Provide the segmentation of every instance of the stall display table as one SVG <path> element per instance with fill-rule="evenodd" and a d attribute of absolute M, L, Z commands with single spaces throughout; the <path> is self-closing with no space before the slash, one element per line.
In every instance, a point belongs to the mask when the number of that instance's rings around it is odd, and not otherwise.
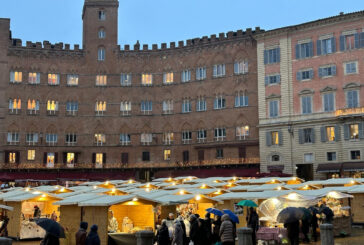
<path fill-rule="evenodd" d="M 22 239 L 43 238 L 44 238 L 45 234 L 45 230 L 36 224 L 35 222 L 25 220 L 21 222 L 21 225 L 19 238 Z"/>
<path fill-rule="evenodd" d="M 272 228 L 268 227 L 260 227 L 256 234 L 256 240 L 271 241 L 276 241 L 274 242 L 279 243 L 281 242 L 281 238 L 283 238 L 287 237 L 287 230 L 284 228 L 280 228 L 276 227 Z"/>
<path fill-rule="evenodd" d="M 352 234 L 351 233 L 351 220 L 352 222 L 351 216 L 344 216 L 340 217 L 334 217 L 333 222 L 332 221 L 334 228 L 334 236 L 339 236 L 343 234 L 348 235 Z"/>
<path fill-rule="evenodd" d="M 113 245 L 132 245 L 136 244 L 136 237 L 134 233 L 125 233 L 121 232 L 123 233 L 108 233 L 109 240 L 108 244 Z"/>

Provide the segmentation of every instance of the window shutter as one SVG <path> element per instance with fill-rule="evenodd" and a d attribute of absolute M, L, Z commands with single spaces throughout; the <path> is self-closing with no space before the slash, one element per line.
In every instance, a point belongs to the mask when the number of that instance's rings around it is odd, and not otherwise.
<path fill-rule="evenodd" d="M 239 64 L 240 63 L 236 62 L 234 64 L 234 73 L 237 74 L 239 73 Z"/>
<path fill-rule="evenodd" d="M 92 163 L 95 164 L 96 162 L 96 153 L 92 153 Z"/>
<path fill-rule="evenodd" d="M 299 144 L 303 144 L 304 142 L 304 130 L 302 129 L 300 129 L 298 130 L 299 134 Z"/>
<path fill-rule="evenodd" d="M 312 79 L 313 79 L 314 75 L 314 71 L 312 68 L 309 72 L 309 78 Z"/>
<path fill-rule="evenodd" d="M 272 142 L 271 132 L 266 132 L 266 144 L 267 146 L 271 146 Z"/>
<path fill-rule="evenodd" d="M 354 46 L 356 49 L 360 47 L 359 38 L 359 33 L 355 33 L 354 36 Z"/>
<path fill-rule="evenodd" d="M 312 143 L 315 143 L 315 129 L 313 128 L 311 128 L 311 139 Z"/>
<path fill-rule="evenodd" d="M 10 74 L 10 81 L 13 82 L 14 82 L 15 78 L 15 75 L 13 71 L 11 71 Z"/>
<path fill-rule="evenodd" d="M 106 153 L 103 153 L 103 164 L 107 163 L 106 162 Z"/>
<path fill-rule="evenodd" d="M 277 62 L 280 62 L 280 48 L 277 48 Z"/>
<path fill-rule="evenodd" d="M 279 143 L 280 146 L 284 145 L 283 144 L 283 136 L 282 131 L 278 131 Z"/>
<path fill-rule="evenodd" d="M 280 85 L 281 81 L 281 76 L 280 75 L 276 75 L 277 84 L 278 82 Z"/>
<path fill-rule="evenodd" d="M 264 50 L 264 64 L 267 64 L 268 62 L 268 51 L 266 50 Z"/>
<path fill-rule="evenodd" d="M 244 106 L 248 106 L 249 104 L 249 100 L 248 95 L 246 95 L 242 98 L 244 98 L 245 102 Z"/>
<path fill-rule="evenodd" d="M 353 101 L 353 107 L 358 107 L 358 103 L 359 105 L 358 100 L 358 91 L 353 91 L 352 94 L 352 99 L 353 97 L 352 103 Z"/>
<path fill-rule="evenodd" d="M 359 125 L 359 138 L 362 139 L 364 138 L 364 123 L 362 122 L 360 122 Z"/>
<path fill-rule="evenodd" d="M 297 81 L 301 81 L 302 79 L 302 75 L 301 77 L 302 73 L 303 72 L 299 71 L 296 73 L 296 77 Z"/>
<path fill-rule="evenodd" d="M 213 67 L 213 76 L 217 76 L 217 65 L 216 65 L 214 66 Z"/>
<path fill-rule="evenodd" d="M 59 84 L 60 79 L 60 75 L 58 73 L 56 76 L 56 81 L 57 79 L 56 83 Z"/>
<path fill-rule="evenodd" d="M 322 76 L 323 78 L 323 68 L 319 68 L 318 71 L 320 79 Z"/>
<path fill-rule="evenodd" d="M 349 140 L 350 138 L 350 129 L 348 124 L 344 124 L 344 138 L 345 140 Z"/>
<path fill-rule="evenodd" d="M 313 43 L 312 40 L 309 44 L 309 55 L 311 58 L 314 54 L 313 49 Z"/>
<path fill-rule="evenodd" d="M 361 32 L 360 35 L 359 40 L 359 44 L 360 48 L 364 48 L 364 32 Z"/>
<path fill-rule="evenodd" d="M 339 141 L 341 138 L 340 132 L 341 134 L 340 129 L 340 125 L 336 125 L 335 128 L 335 141 Z"/>
<path fill-rule="evenodd" d="M 332 53 L 335 53 L 336 51 L 336 38 L 334 37 L 331 38 L 331 43 Z"/>
<path fill-rule="evenodd" d="M 54 160 L 55 158 L 54 163 L 57 164 L 58 162 L 58 152 L 55 152 Z"/>
<path fill-rule="evenodd" d="M 345 37 L 346 36 L 342 35 L 340 37 L 340 51 L 345 51 Z"/>
<path fill-rule="evenodd" d="M 46 164 L 47 162 L 47 152 L 44 152 L 43 159 L 43 163 Z"/>
<path fill-rule="evenodd" d="M 307 100 L 305 98 L 307 97 L 303 97 L 301 98 L 302 108 L 302 113 L 307 113 Z"/>
<path fill-rule="evenodd" d="M 269 76 L 265 76 L 265 86 L 268 86 L 269 84 Z"/>
<path fill-rule="evenodd" d="M 272 117 L 274 116 L 274 106 L 273 105 L 274 101 L 270 101 L 269 104 L 269 116 Z"/>
<path fill-rule="evenodd" d="M 5 153 L 5 157 L 4 161 L 5 163 L 9 163 L 9 153 L 11 152 L 8 151 L 3 152 Z"/>
<path fill-rule="evenodd" d="M 67 152 L 64 152 L 62 153 L 63 157 L 63 164 L 66 164 L 67 162 Z"/>
<path fill-rule="evenodd" d="M 327 140 L 326 129 L 327 128 L 323 126 L 323 127 L 320 128 L 321 140 L 321 142 L 326 142 Z"/>
<path fill-rule="evenodd" d="M 20 153 L 21 152 L 17 151 L 15 153 L 16 160 L 15 158 L 15 163 L 18 164 L 20 163 Z"/>
<path fill-rule="evenodd" d="M 296 59 L 300 59 L 300 51 L 299 53 L 300 49 L 300 45 L 298 44 L 297 43 L 295 49 L 296 55 Z"/>
<path fill-rule="evenodd" d="M 335 76 L 336 74 L 336 65 L 333 65 L 331 69 L 332 69 L 332 75 Z"/>
<path fill-rule="evenodd" d="M 316 46 L 317 50 L 317 54 L 318 56 L 321 55 L 321 43 L 322 41 L 321 40 L 317 40 L 317 48 Z"/>

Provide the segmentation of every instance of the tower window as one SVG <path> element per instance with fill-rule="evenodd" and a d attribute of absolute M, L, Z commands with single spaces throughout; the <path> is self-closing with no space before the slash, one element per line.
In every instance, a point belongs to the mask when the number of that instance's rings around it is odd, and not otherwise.
<path fill-rule="evenodd" d="M 99 30 L 98 35 L 99 39 L 104 39 L 106 34 L 105 35 L 105 31 L 103 28 Z"/>
<path fill-rule="evenodd" d="M 105 49 L 101 47 L 101 48 L 98 49 L 98 61 L 104 61 L 105 59 Z"/>
<path fill-rule="evenodd" d="M 105 11 L 101 10 L 98 12 L 98 14 L 99 20 L 103 20 L 102 21 L 106 19 L 106 15 Z"/>

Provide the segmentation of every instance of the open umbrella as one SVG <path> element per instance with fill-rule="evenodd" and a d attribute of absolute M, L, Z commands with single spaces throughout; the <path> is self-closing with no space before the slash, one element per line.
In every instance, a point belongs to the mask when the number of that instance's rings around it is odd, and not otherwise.
<path fill-rule="evenodd" d="M 304 215 L 303 211 L 301 209 L 293 207 L 289 207 L 284 209 L 278 214 L 277 218 L 277 222 L 280 223 L 292 223 L 302 219 Z"/>
<path fill-rule="evenodd" d="M 58 223 L 57 222 L 50 219 L 44 218 L 38 218 L 40 219 L 36 220 L 36 224 L 42 228 L 47 232 L 59 238 L 65 238 L 65 235 L 63 227 Z"/>
<path fill-rule="evenodd" d="M 257 207 L 259 206 L 253 201 L 251 200 L 243 200 L 241 201 L 236 205 L 250 207 Z"/>
<path fill-rule="evenodd" d="M 226 214 L 228 214 L 232 222 L 237 223 L 239 223 L 239 219 L 237 215 L 230 210 L 226 209 L 223 209 L 223 212 Z"/>
<path fill-rule="evenodd" d="M 302 207 L 298 208 L 303 211 L 303 215 L 302 220 L 304 220 L 310 222 L 312 218 L 311 211 L 309 209 Z"/>
<path fill-rule="evenodd" d="M 223 212 L 218 209 L 214 208 L 209 208 L 205 210 L 209 213 L 211 213 L 218 216 L 222 216 L 223 214 Z"/>

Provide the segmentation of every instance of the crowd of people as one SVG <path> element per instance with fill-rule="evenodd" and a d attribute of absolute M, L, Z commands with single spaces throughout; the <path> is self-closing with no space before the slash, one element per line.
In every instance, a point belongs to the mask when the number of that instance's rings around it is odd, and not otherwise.
<path fill-rule="evenodd" d="M 187 218 L 185 219 L 180 215 L 174 220 L 174 214 L 170 213 L 168 217 L 162 220 L 161 225 L 158 227 L 156 235 L 156 244 L 161 245 L 221 245 L 230 245 L 235 244 L 236 234 L 236 223 L 232 221 L 228 214 L 224 214 L 221 216 L 215 215 L 213 220 L 210 213 L 206 213 L 204 219 L 197 214 L 192 214 Z M 247 225 L 253 229 L 253 244 L 256 244 L 255 237 L 255 232 L 257 231 L 259 224 L 259 218 L 257 213 L 254 208 L 251 208 L 247 218 Z"/>

